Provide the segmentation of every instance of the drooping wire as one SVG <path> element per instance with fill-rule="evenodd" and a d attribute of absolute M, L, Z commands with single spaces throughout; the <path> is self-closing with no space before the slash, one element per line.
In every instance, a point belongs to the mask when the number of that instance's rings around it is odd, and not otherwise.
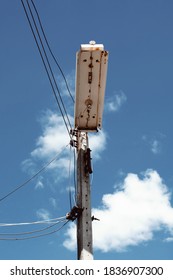
<path fill-rule="evenodd" d="M 19 235 L 27 235 L 40 232 L 47 230 L 55 226 L 61 222 L 63 222 L 66 220 L 61 220 L 63 221 L 59 221 L 55 223 L 52 225 L 52 224 L 49 226 L 39 229 L 33 231 L 23 232 L 18 233 L 20 232 L 14 233 L 0 233 L 0 236 L 9 235 L 7 236 L 11 235 L 10 236 L 14 235 L 12 236 Z"/>
<path fill-rule="evenodd" d="M 15 241 L 24 240 L 33 239 L 46 236 L 53 234 L 61 230 L 69 221 L 66 221 L 61 227 L 53 231 L 46 233 L 34 236 L 29 237 L 13 238 L 0 238 L 0 240 L 5 241 Z"/>
<path fill-rule="evenodd" d="M 64 147 L 63 148 L 56 156 L 47 163 L 38 171 L 31 177 L 28 179 L 23 183 L 18 186 L 11 191 L 1 198 L 0 197 L 0 202 L 2 201 L 20 189 L 26 185 L 35 178 L 42 172 L 52 163 L 53 163 L 66 148 L 69 144 Z"/>
<path fill-rule="evenodd" d="M 52 224 L 50 223 L 56 224 L 56 223 L 61 221 L 65 219 L 65 216 L 61 217 L 60 217 L 52 219 L 42 220 L 33 222 L 29 222 L 13 223 L 0 223 L 0 227 L 7 227 L 16 226 L 14 227 L 19 226 L 33 225 L 44 224 Z"/>
<path fill-rule="evenodd" d="M 42 44 L 43 51 L 47 61 L 48 67 L 47 66 L 44 59 L 42 52 L 40 47 L 35 33 L 30 19 L 26 8 L 24 3 L 23 0 L 21 0 L 22 5 L 26 16 L 31 30 L 35 41 L 41 58 L 45 69 L 51 86 L 52 90 L 62 117 L 68 133 L 71 139 L 71 136 L 69 128 L 65 118 L 59 101 L 57 95 L 52 81 L 51 76 L 52 75 L 57 91 L 66 115 L 70 128 L 71 128 L 71 124 L 63 102 L 61 96 L 60 92 L 58 87 L 52 70 L 46 53 L 44 48 L 43 43 L 39 34 L 39 32 L 36 23 L 29 5 L 28 0 L 27 3 L 28 7 L 31 13 L 36 30 L 40 40 L 41 46 Z M 49 74 L 49 70 L 50 72 Z"/>
<path fill-rule="evenodd" d="M 33 0 L 31 0 L 31 2 L 33 6 L 38 19 L 38 21 L 40 25 L 41 30 L 48 48 L 51 55 L 60 71 L 65 82 L 67 90 L 74 104 L 74 99 L 71 92 L 69 87 L 68 84 L 67 80 L 61 67 L 57 60 L 52 51 L 49 43 L 47 39 L 47 37 L 44 30 L 41 20 L 40 16 L 35 4 L 34 4 Z"/>

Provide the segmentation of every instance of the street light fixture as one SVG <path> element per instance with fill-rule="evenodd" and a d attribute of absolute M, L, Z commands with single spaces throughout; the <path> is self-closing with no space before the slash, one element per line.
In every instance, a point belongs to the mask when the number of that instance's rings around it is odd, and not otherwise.
<path fill-rule="evenodd" d="M 75 112 L 75 128 L 81 131 L 96 131 L 101 128 L 102 124 L 102 116 L 103 112 L 104 100 L 106 81 L 107 70 L 108 56 L 108 52 L 104 50 L 104 46 L 101 44 L 96 44 L 95 41 L 90 41 L 90 44 L 82 44 L 80 49 L 77 53 L 76 62 L 76 89 Z"/>

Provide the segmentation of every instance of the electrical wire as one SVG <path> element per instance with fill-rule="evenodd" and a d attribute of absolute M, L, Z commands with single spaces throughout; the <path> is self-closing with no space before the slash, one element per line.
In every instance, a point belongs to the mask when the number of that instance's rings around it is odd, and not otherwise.
<path fill-rule="evenodd" d="M 56 160 L 59 156 L 66 148 L 69 144 L 67 144 L 53 159 L 46 164 L 38 171 L 30 178 L 28 179 L 23 183 L 15 188 L 11 191 L 1 198 L 0 197 L 0 202 L 1 202 L 8 197 L 26 185 L 39 175 L 39 174 L 45 170 L 46 170 L 47 167 Z"/>
<path fill-rule="evenodd" d="M 72 129 L 68 115 L 63 101 L 61 96 L 60 91 L 56 82 L 56 80 L 52 70 L 52 68 L 49 61 L 44 45 L 40 35 L 39 30 L 36 23 L 34 16 L 32 12 L 32 10 L 28 1 L 29 0 L 27 0 L 27 4 L 33 21 L 36 31 L 42 47 L 47 63 L 49 67 L 50 72 L 52 76 L 53 80 L 55 84 L 55 86 L 59 95 L 60 100 L 62 105 L 67 119 L 70 127 Z"/>
<path fill-rule="evenodd" d="M 48 48 L 51 55 L 60 71 L 65 82 L 67 90 L 74 104 L 74 99 L 71 92 L 69 87 L 68 84 L 67 80 L 61 67 L 57 60 L 52 51 L 49 43 L 47 39 L 47 37 L 44 30 L 41 20 L 40 16 L 35 4 L 34 4 L 33 0 L 31 0 L 31 2 L 33 6 L 38 19 L 38 21 L 40 25 L 41 30 Z"/>
<path fill-rule="evenodd" d="M 43 43 L 39 34 L 38 27 L 37 29 L 36 23 L 29 5 L 28 0 L 27 3 L 28 7 L 31 13 L 37 33 L 39 37 L 41 45 L 42 45 L 43 51 L 47 61 L 48 67 L 47 66 L 44 59 L 42 52 L 40 47 L 36 36 L 30 19 L 26 8 L 24 3 L 23 0 L 21 0 L 22 5 L 26 16 L 32 33 L 35 41 L 41 58 L 45 69 L 51 86 L 53 93 L 57 103 L 59 109 L 65 125 L 68 133 L 71 139 L 71 136 L 70 131 L 65 118 L 59 101 L 53 84 L 51 77 L 52 74 L 52 77 L 53 79 L 57 90 L 62 104 L 65 111 L 66 117 L 69 123 L 70 128 L 71 128 L 71 124 L 70 123 L 69 118 L 62 100 L 59 89 L 57 85 L 56 81 L 51 68 L 49 61 L 44 48 Z M 49 72 L 50 70 L 50 73 Z M 51 73 L 51 75 L 50 74 Z"/>
<path fill-rule="evenodd" d="M 49 80 L 51 87 L 57 103 L 59 109 L 65 125 L 70 138 L 72 138 L 69 128 L 72 129 L 72 127 L 62 98 L 54 75 L 42 40 L 33 14 L 28 0 L 26 1 L 30 12 L 30 17 L 23 0 L 21 0 L 22 5 L 30 27 L 35 41 L 41 58 Z M 20 235 L 25 235 L 34 234 L 40 232 L 46 231 L 60 223 L 65 221 L 64 219 L 60 220 L 60 218 L 55 218 L 57 219 L 53 219 L 45 221 L 40 221 L 28 223 L 4 224 L 0 224 L 0 227 L 5 226 L 33 225 L 47 223 L 52 224 L 48 226 L 41 229 L 38 229 L 33 231 L 12 233 L 0 233 L 0 235 L 15 235 L 13 236 Z M 34 8 L 41 30 L 50 53 L 59 69 L 64 79 L 69 94 L 74 102 L 73 97 L 69 89 L 66 78 L 51 49 L 44 31 L 37 9 L 32 0 L 31 1 Z M 60 153 L 58 155 L 45 165 L 35 174 L 30 178 L 7 194 L 0 199 L 0 203 L 2 201 L 23 187 L 27 184 L 47 168 L 51 163 L 55 161 Z M 0 240 L 13 240 L 15 241 L 20 240 L 24 240 L 42 237 L 45 236 L 50 235 L 57 232 L 63 228 L 69 221 L 66 221 L 62 226 L 55 230 L 42 234 L 32 236 L 28 237 L 16 238 L 0 238 Z M 34 31 L 33 24 L 34 24 L 36 32 Z M 59 99 L 56 93 L 58 93 Z M 33 22 L 31 22 L 31 17 Z M 39 42 L 38 40 L 39 37 Z M 40 40 L 40 45 L 39 43 Z M 64 109 L 64 114 L 63 112 Z"/>
<path fill-rule="evenodd" d="M 52 219 L 37 221 L 33 222 L 29 222 L 15 223 L 0 223 L 0 227 L 5 227 L 16 226 L 31 225 L 43 224 L 50 223 L 56 223 L 65 219 L 65 216 L 61 217 Z"/>
<path fill-rule="evenodd" d="M 47 230 L 57 225 L 58 223 L 63 222 L 66 220 L 61 220 L 63 221 L 59 221 L 55 223 L 52 225 L 45 227 L 41 229 L 34 230 L 34 231 L 23 232 L 17 233 L 19 232 L 15 233 L 0 233 L 0 236 L 9 235 L 7 236 L 11 235 L 15 236 L 16 235 L 27 235 L 40 232 Z"/>
<path fill-rule="evenodd" d="M 17 238 L 0 238 L 1 241 L 15 241 L 24 240 L 33 239 L 46 236 L 53 234 L 61 230 L 69 221 L 66 221 L 61 227 L 53 231 L 47 233 L 34 236 L 29 237 Z"/>

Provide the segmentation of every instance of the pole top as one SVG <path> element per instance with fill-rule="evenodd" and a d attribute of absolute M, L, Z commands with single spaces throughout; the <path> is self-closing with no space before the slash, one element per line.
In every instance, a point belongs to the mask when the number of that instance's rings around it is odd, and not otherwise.
<path fill-rule="evenodd" d="M 104 48 L 103 44 L 96 44 L 96 41 L 92 40 L 87 44 L 81 44 L 81 51 L 94 51 L 99 50 L 103 51 L 104 49 Z"/>

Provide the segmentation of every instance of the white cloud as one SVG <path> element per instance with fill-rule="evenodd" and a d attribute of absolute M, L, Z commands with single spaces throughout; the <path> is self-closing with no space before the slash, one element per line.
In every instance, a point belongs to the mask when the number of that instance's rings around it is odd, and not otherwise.
<path fill-rule="evenodd" d="M 38 218 L 39 219 L 44 220 L 48 220 L 52 217 L 51 216 L 48 210 L 47 210 L 43 208 L 42 208 L 38 210 L 37 210 L 36 214 Z"/>
<path fill-rule="evenodd" d="M 168 237 L 163 240 L 166 242 L 173 242 L 173 237 Z"/>
<path fill-rule="evenodd" d="M 33 175 L 35 172 L 35 164 L 31 159 L 31 158 L 24 160 L 21 165 L 22 165 L 22 170 L 25 172 L 30 173 L 28 174 Z"/>
<path fill-rule="evenodd" d="M 146 143 L 150 150 L 154 155 L 157 155 L 161 153 L 163 148 L 163 142 L 166 137 L 164 134 L 160 133 L 154 133 L 154 135 L 144 135 L 142 136 L 142 140 Z"/>
<path fill-rule="evenodd" d="M 107 110 L 111 112 L 115 112 L 119 110 L 124 103 L 126 102 L 127 98 L 125 94 L 121 89 L 120 91 L 116 92 L 113 97 L 108 100 L 105 107 L 106 107 Z"/>
<path fill-rule="evenodd" d="M 49 110 L 41 117 L 41 122 L 43 130 L 43 134 L 37 139 L 36 144 L 36 148 L 32 151 L 31 155 L 32 157 L 45 158 L 49 158 L 51 157 L 61 150 L 64 145 L 69 143 L 69 136 L 66 130 L 62 117 L 55 113 Z M 72 122 L 72 119 L 69 115 L 69 118 Z"/>
<path fill-rule="evenodd" d="M 46 168 L 49 172 L 51 171 L 52 178 L 55 177 L 54 180 L 58 180 L 67 177 L 68 175 L 70 151 L 68 146 L 70 141 L 70 139 L 63 121 L 62 117 L 49 110 L 44 113 L 40 119 L 40 121 L 42 128 L 42 133 L 36 141 L 36 146 L 32 152 L 30 158 L 22 162 L 23 170 L 33 174 L 39 170 L 37 166 L 39 161 L 39 169 L 41 164 L 42 167 L 59 153 L 59 156 L 56 161 L 54 161 Z M 36 185 L 36 189 L 43 187 L 43 183 L 41 179 Z M 56 174 L 53 174 L 53 172 L 56 168 Z M 69 116 L 69 117 L 72 122 L 72 117 Z"/>
<path fill-rule="evenodd" d="M 139 175 L 128 173 L 121 186 L 121 190 L 116 191 L 111 194 L 105 194 L 103 197 L 101 206 L 92 210 L 92 214 L 96 217 L 100 219 L 100 222 L 93 222 L 93 230 L 94 248 L 106 252 L 113 250 L 118 251 L 126 250 L 128 246 L 137 245 L 152 239 L 155 231 L 165 229 L 172 234 L 173 232 L 173 209 L 170 203 L 170 195 L 167 186 L 163 183 L 162 179 L 156 171 L 152 170 L 147 170 L 143 175 L 143 179 L 138 176 Z M 73 250 L 76 244 L 75 231 L 74 225 L 72 224 L 67 231 L 64 246 L 69 249 Z"/>
<path fill-rule="evenodd" d="M 38 180 L 35 186 L 35 189 L 43 189 L 44 187 L 44 185 L 41 179 L 39 180 Z"/>
<path fill-rule="evenodd" d="M 76 242 L 76 227 L 74 223 L 73 224 L 71 223 L 67 230 L 66 234 L 65 232 L 66 239 L 63 243 L 64 247 L 69 250 L 72 251 L 74 251 L 76 248 L 77 243 Z"/>
<path fill-rule="evenodd" d="M 75 91 L 75 70 L 72 70 L 71 73 L 70 73 L 66 75 L 66 79 L 70 93 L 73 97 L 74 99 Z M 69 92 L 67 88 L 66 83 L 64 79 L 58 75 L 57 77 L 58 83 L 58 84 L 60 87 L 60 89 L 64 96 L 68 96 L 69 98 Z"/>
<path fill-rule="evenodd" d="M 98 131 L 100 132 L 90 134 L 89 139 L 89 146 L 92 151 L 92 155 L 94 159 L 99 159 L 102 152 L 105 150 L 106 146 L 106 133 L 102 130 L 103 131 Z"/>
<path fill-rule="evenodd" d="M 64 151 L 60 155 L 59 159 L 53 162 L 49 166 L 49 170 L 54 171 L 56 168 L 56 176 L 58 170 L 60 171 L 58 174 L 58 178 L 64 178 L 68 176 L 69 172 L 70 150 L 65 148 L 70 143 L 70 138 L 66 130 L 62 117 L 52 111 L 48 110 L 42 117 L 40 120 L 42 127 L 42 133 L 36 141 L 36 145 L 35 149 L 31 153 L 31 158 L 27 159 L 23 162 L 23 169 L 28 171 L 32 168 L 32 175 L 34 170 L 36 170 L 36 164 L 38 160 L 44 161 L 44 163 L 48 162 L 51 159 L 59 152 Z M 91 147 L 93 157 L 96 159 L 100 158 L 101 152 L 105 149 L 106 143 L 106 135 L 104 131 L 99 131 L 101 132 L 95 133 L 90 135 L 90 149 Z M 42 182 L 39 182 L 35 188 L 42 187 Z M 70 116 L 69 116 L 72 124 L 74 119 Z M 73 169 L 73 165 L 71 162 L 71 169 Z"/>
<path fill-rule="evenodd" d="M 55 210 L 57 207 L 57 202 L 55 198 L 51 197 L 52 198 L 49 198 L 50 203 Z"/>
<path fill-rule="evenodd" d="M 161 146 L 158 140 L 153 140 L 151 143 L 151 151 L 155 154 L 156 154 L 160 153 L 161 147 Z"/>

